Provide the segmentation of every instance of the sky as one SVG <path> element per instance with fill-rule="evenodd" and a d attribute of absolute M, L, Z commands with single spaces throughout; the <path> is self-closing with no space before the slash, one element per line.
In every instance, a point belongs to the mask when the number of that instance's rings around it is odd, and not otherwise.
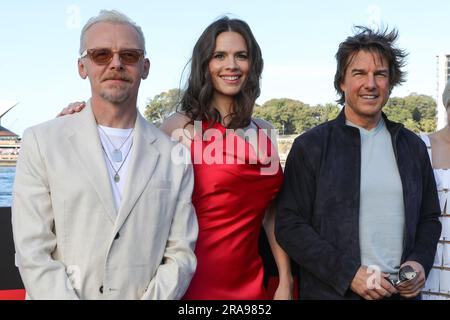
<path fill-rule="evenodd" d="M 147 99 L 170 89 L 184 87 L 182 72 L 190 58 L 194 44 L 205 28 L 216 19 L 226 14 L 245 20 L 250 26 L 262 50 L 265 65 L 262 77 L 262 91 L 257 103 L 261 104 L 273 98 L 287 98 L 296 99 L 312 105 L 333 102 L 337 99 L 333 84 L 336 63 L 334 56 L 340 43 L 353 32 L 353 25 L 396 27 L 399 32 L 398 46 L 409 52 L 406 69 L 408 73 L 407 82 L 393 91 L 392 96 L 405 96 L 413 92 L 436 96 L 436 54 L 450 52 L 449 22 L 450 2 L 445 0 L 412 1 L 408 0 L 372 1 L 358 0 L 327 0 L 317 1 L 295 0 L 229 0 L 225 1 L 187 0 L 120 0 L 70 0 L 47 0 L 33 1 L 0 1 L 0 100 L 19 101 L 18 105 L 1 119 L 1 125 L 20 135 L 26 128 L 51 119 L 70 102 L 87 100 L 91 94 L 88 80 L 83 80 L 78 76 L 77 65 L 80 32 L 87 20 L 103 9 L 116 9 L 126 14 L 142 27 L 146 38 L 146 50 L 151 63 L 150 77 L 142 82 L 138 99 L 138 109 L 143 112 Z"/>

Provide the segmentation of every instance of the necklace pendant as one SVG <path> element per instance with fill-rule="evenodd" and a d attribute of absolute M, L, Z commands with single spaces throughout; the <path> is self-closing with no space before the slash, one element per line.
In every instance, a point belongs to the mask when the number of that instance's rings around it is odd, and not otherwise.
<path fill-rule="evenodd" d="M 114 177 L 114 181 L 117 183 L 120 181 L 120 177 L 117 172 Z"/>
<path fill-rule="evenodd" d="M 114 150 L 113 150 L 112 154 L 112 158 L 114 162 L 122 162 L 122 154 L 121 150 L 117 149 L 116 149 Z"/>

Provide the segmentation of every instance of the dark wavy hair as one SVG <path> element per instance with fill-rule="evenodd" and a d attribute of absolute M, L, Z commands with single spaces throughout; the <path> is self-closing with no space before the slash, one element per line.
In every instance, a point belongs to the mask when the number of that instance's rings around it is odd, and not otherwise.
<path fill-rule="evenodd" d="M 374 53 L 387 61 L 389 68 L 389 79 L 390 93 L 395 86 L 405 81 L 406 73 L 401 70 L 406 64 L 405 60 L 408 54 L 404 51 L 394 46 L 394 44 L 398 38 L 398 31 L 395 29 L 389 32 L 387 27 L 383 30 L 376 31 L 364 26 L 354 26 L 355 34 L 349 37 L 339 45 L 339 48 L 336 54 L 337 66 L 334 82 L 334 86 L 340 97 L 337 102 L 342 105 L 345 103 L 345 93 L 341 90 L 340 85 L 344 82 L 346 70 L 357 53 L 361 50 Z"/>
<path fill-rule="evenodd" d="M 192 123 L 196 120 L 207 120 L 211 123 L 222 121 L 219 112 L 211 105 L 214 89 L 209 71 L 209 63 L 213 56 L 214 51 L 218 35 L 224 32 L 230 31 L 239 33 L 245 40 L 247 46 L 250 69 L 247 78 L 240 91 L 235 97 L 231 115 L 231 120 L 228 127 L 232 129 L 243 128 L 249 125 L 255 102 L 260 94 L 260 80 L 263 68 L 263 62 L 261 50 L 247 23 L 238 19 L 232 19 L 226 16 L 214 22 L 206 28 L 198 40 L 194 47 L 192 57 L 190 61 L 191 67 L 187 87 L 184 91 L 180 103 L 180 109 L 190 118 Z"/>

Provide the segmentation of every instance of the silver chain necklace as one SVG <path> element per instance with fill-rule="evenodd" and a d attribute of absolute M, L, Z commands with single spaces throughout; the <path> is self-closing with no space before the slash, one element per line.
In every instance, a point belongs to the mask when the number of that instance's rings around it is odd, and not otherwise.
<path fill-rule="evenodd" d="M 114 177 L 114 182 L 117 183 L 120 181 L 120 177 L 119 173 L 123 165 L 126 161 L 127 158 L 130 153 L 133 143 L 133 141 L 132 141 L 129 149 L 123 161 L 118 169 L 116 170 L 112 163 L 112 162 L 109 157 L 108 154 L 105 149 L 102 142 L 101 143 L 102 148 L 110 165 L 112 169 L 115 173 Z"/>
<path fill-rule="evenodd" d="M 119 148 L 117 148 L 106 133 L 101 127 L 99 124 L 99 128 L 103 133 L 106 137 L 109 142 L 114 149 L 111 156 L 112 156 L 112 160 L 115 162 L 122 162 L 123 157 L 121 149 L 127 141 L 133 132 L 134 131 L 134 127 L 130 132 L 130 133 L 122 144 Z"/>

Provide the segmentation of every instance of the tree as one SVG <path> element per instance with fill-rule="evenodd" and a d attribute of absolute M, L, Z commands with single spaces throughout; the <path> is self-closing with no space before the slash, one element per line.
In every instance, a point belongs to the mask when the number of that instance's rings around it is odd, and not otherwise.
<path fill-rule="evenodd" d="M 161 124 L 164 119 L 174 112 L 175 112 L 181 98 L 182 91 L 178 89 L 173 89 L 159 94 L 152 98 L 148 99 L 145 109 L 144 113 L 144 117 L 150 122 L 158 126 Z"/>
<path fill-rule="evenodd" d="M 267 120 L 282 134 L 286 135 L 295 134 L 299 134 L 316 126 L 322 123 L 336 118 L 340 111 L 339 106 L 333 103 L 329 103 L 322 105 L 311 106 L 300 101 L 286 98 L 280 99 L 271 99 L 260 106 L 255 104 L 253 116 Z M 405 97 L 393 97 L 389 99 L 383 110 L 390 120 L 404 124 L 409 129 L 417 133 L 422 131 L 427 133 L 436 131 L 436 103 L 434 99 L 429 96 L 413 93 Z M 156 125 L 159 126 L 165 118 L 175 111 L 178 104 L 181 98 L 182 91 L 178 89 L 172 89 L 157 95 L 153 98 L 148 100 L 144 113 L 145 118 Z"/>
<path fill-rule="evenodd" d="M 383 109 L 390 120 L 404 124 L 405 127 L 417 133 L 422 132 L 434 132 L 436 129 L 436 102 L 432 97 L 425 95 L 421 95 L 413 93 L 403 98 L 395 97 L 391 98 Z"/>
<path fill-rule="evenodd" d="M 312 107 L 313 109 L 313 113 L 318 117 L 319 123 L 321 123 L 335 119 L 337 117 L 341 110 L 337 104 L 329 103 L 328 103 L 324 105 L 319 105 Z"/>
<path fill-rule="evenodd" d="M 253 116 L 262 118 L 272 123 L 275 128 L 279 130 L 280 134 L 290 135 L 291 134 L 298 134 L 314 127 L 321 123 L 335 118 L 338 114 L 340 110 L 338 106 L 334 104 L 319 105 L 311 107 L 309 105 L 297 100 L 282 98 L 284 99 L 273 99 L 266 102 L 260 107 L 255 107 Z"/>
<path fill-rule="evenodd" d="M 290 99 L 287 99 L 273 99 L 266 102 L 260 107 L 255 107 L 253 116 L 256 117 L 262 118 L 270 122 L 282 134 L 292 134 L 296 132 L 296 127 L 300 124 L 298 120 L 298 114 L 303 112 L 306 105 L 299 101 Z"/>

